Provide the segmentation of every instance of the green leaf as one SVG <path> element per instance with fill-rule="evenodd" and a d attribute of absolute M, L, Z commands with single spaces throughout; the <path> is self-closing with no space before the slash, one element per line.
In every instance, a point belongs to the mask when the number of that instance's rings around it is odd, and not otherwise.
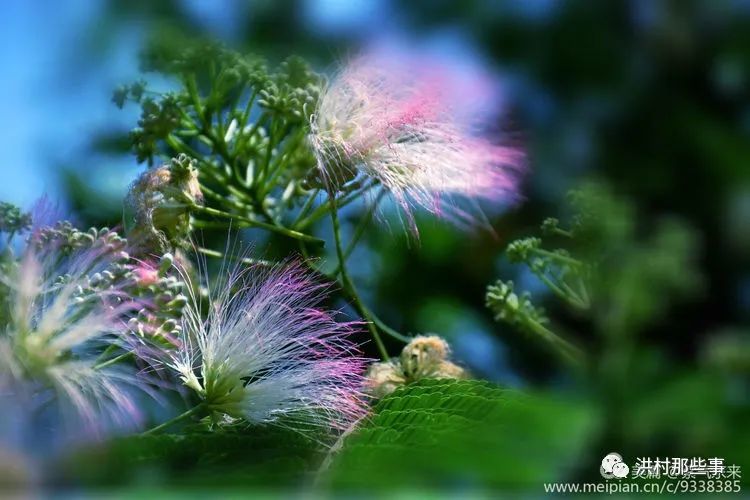
<path fill-rule="evenodd" d="M 370 488 L 464 486 L 487 487 L 515 487 L 536 486 L 563 478 L 582 462 L 579 458 L 593 433 L 594 419 L 590 409 L 584 404 L 556 400 L 540 395 L 532 395 L 506 389 L 481 381 L 425 380 L 402 388 L 380 401 L 374 408 L 372 418 L 343 442 L 343 449 L 334 458 L 328 470 L 322 472 L 322 483 L 332 487 Z"/>
<path fill-rule="evenodd" d="M 293 486 L 310 480 L 322 461 L 325 448 L 312 438 L 293 431 L 274 427 L 254 427 L 240 432 L 223 432 L 138 436 L 122 438 L 96 448 L 80 451 L 72 456 L 66 455 L 58 471 L 62 478 L 87 486 L 177 486 L 181 487 L 232 486 Z"/>

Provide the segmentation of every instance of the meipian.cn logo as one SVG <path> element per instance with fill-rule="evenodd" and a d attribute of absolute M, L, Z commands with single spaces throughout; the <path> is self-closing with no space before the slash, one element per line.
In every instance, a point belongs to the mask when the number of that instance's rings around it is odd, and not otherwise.
<path fill-rule="evenodd" d="M 628 465 L 624 463 L 621 454 L 612 452 L 606 455 L 602 460 L 600 468 L 600 473 L 603 478 L 608 479 L 614 479 L 612 478 L 620 479 L 624 478 L 628 475 L 629 471 Z"/>

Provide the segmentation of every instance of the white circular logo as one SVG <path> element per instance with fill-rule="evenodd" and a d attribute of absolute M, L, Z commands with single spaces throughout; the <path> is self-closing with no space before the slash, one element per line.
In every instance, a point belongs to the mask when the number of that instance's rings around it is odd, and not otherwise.
<path fill-rule="evenodd" d="M 612 479 L 614 478 L 621 479 L 627 476 L 629 472 L 629 468 L 627 464 L 624 463 L 620 454 L 612 452 L 606 455 L 602 460 L 600 470 L 600 474 L 606 479 Z"/>

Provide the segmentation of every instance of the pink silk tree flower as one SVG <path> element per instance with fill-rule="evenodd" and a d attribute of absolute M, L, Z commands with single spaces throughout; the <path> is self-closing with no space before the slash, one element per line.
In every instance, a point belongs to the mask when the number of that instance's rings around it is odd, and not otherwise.
<path fill-rule="evenodd" d="M 178 374 L 184 385 L 197 393 L 216 424 L 244 422 L 252 424 L 278 424 L 302 431 L 313 428 L 333 430 L 345 429 L 366 413 L 361 392 L 363 386 L 365 361 L 349 338 L 357 324 L 334 321 L 333 314 L 319 307 L 324 295 L 324 286 L 315 283 L 299 264 L 288 264 L 270 269 L 248 268 L 227 273 L 230 277 L 208 291 L 208 315 L 204 318 L 199 297 L 193 295 L 185 310 L 182 327 L 182 344 L 167 363 Z"/>
<path fill-rule="evenodd" d="M 485 200 L 493 202 L 515 199 L 523 155 L 518 149 L 494 143 L 481 134 L 489 114 L 486 109 L 493 106 L 487 81 L 480 78 L 462 77 L 455 68 L 395 53 L 370 53 L 354 59 L 324 89 L 311 120 L 310 142 L 317 157 L 319 171 L 330 189 L 336 190 L 345 182 L 360 174 L 376 180 L 390 193 L 401 208 L 410 226 L 414 229 L 413 208 L 420 207 L 434 214 L 453 218 L 460 222 L 473 222 L 473 216 L 459 208 L 460 200 Z"/>
<path fill-rule="evenodd" d="M 103 247 L 73 250 L 48 242 L 35 241 L 32 237 L 19 261 L 11 263 L 0 269 L 0 283 L 5 289 L 5 329 L 0 332 L 0 386 L 4 386 L 4 397 L 12 396 L 19 405 L 45 399 L 45 411 L 54 410 L 68 426 L 57 433 L 68 438 L 102 437 L 104 433 L 133 429 L 141 423 L 141 415 L 137 403 L 137 394 L 148 392 L 134 366 L 126 363 L 109 366 L 99 365 L 98 356 L 110 346 L 119 346 L 127 330 L 123 317 L 140 307 L 118 288 L 99 287 L 114 262 L 127 257 Z"/>
<path fill-rule="evenodd" d="M 144 260 L 140 260 L 132 269 L 133 274 L 136 281 L 139 286 L 146 287 L 156 284 L 160 277 L 158 268 L 151 262 Z"/>

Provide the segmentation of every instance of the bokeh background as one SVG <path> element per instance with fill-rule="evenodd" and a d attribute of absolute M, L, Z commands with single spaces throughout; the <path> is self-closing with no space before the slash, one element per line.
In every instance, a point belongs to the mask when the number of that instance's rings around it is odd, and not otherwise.
<path fill-rule="evenodd" d="M 355 280 L 379 315 L 402 332 L 436 332 L 451 340 L 457 358 L 479 376 L 512 387 L 565 388 L 571 379 L 546 351 L 510 327 L 495 322 L 483 303 L 486 285 L 498 278 L 511 279 L 545 299 L 544 290 L 530 273 L 508 263 L 502 251 L 510 240 L 530 234 L 544 217 L 562 215 L 566 191 L 591 177 L 605 180 L 614 191 L 632 201 L 641 220 L 650 221 L 665 215 L 680 217 L 695 229 L 701 284 L 684 300 L 676 302 L 639 336 L 638 346 L 645 357 L 655 353 L 682 378 L 699 377 L 712 370 L 706 360 L 715 339 L 725 340 L 731 352 L 747 353 L 750 305 L 750 2 L 739 0 L 671 1 L 502 1 L 290 0 L 30 1 L 5 1 L 0 22 L 0 108 L 6 121 L 0 139 L 0 198 L 28 207 L 43 191 L 66 207 L 82 225 L 117 225 L 122 219 L 122 200 L 129 184 L 143 168 L 128 151 L 127 132 L 135 126 L 139 111 L 135 105 L 120 110 L 110 101 L 114 87 L 140 79 L 138 53 L 154 33 L 175 30 L 197 37 L 214 37 L 241 51 L 258 53 L 276 62 L 293 53 L 304 57 L 323 73 L 360 46 L 383 42 L 418 48 L 491 71 L 502 89 L 505 114 L 499 129 L 527 151 L 530 170 L 523 187 L 524 202 L 515 207 L 489 213 L 499 237 L 480 232 L 466 233 L 429 219 L 421 220 L 419 245 L 391 230 L 374 228 L 352 258 Z M 671 410 L 689 402 L 698 420 L 716 411 L 733 412 L 748 405 L 747 371 L 720 385 L 708 382 L 700 386 L 717 401 L 717 407 L 702 406 L 703 393 L 684 389 Z M 548 300 L 548 314 L 575 331 L 578 342 L 591 341 L 586 325 Z M 727 454 L 746 455 L 746 436 L 727 448 Z M 168 89 L 171 83 L 147 74 L 157 88 Z M 681 425 L 669 417 L 664 425 Z M 657 419 L 669 410 L 654 410 Z"/>

